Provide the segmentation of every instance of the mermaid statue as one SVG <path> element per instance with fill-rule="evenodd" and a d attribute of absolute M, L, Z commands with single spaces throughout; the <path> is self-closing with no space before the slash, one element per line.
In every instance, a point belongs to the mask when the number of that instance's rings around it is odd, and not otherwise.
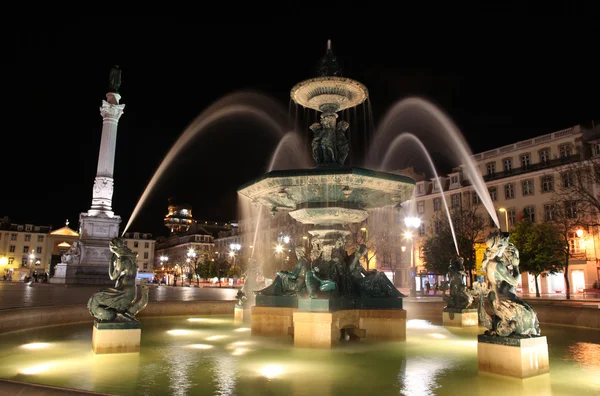
<path fill-rule="evenodd" d="M 123 322 L 137 322 L 135 315 L 143 309 L 144 309 L 148 302 L 148 287 L 147 282 L 144 278 L 140 283 L 141 289 L 141 298 L 137 301 L 137 289 L 135 284 L 137 275 L 136 255 L 126 246 L 123 238 L 113 238 L 109 243 L 109 249 L 113 253 L 109 263 L 109 276 L 111 280 L 115 281 L 115 287 L 103 289 L 92 295 L 88 302 L 88 308 L 90 313 L 97 321 L 104 322 L 116 321 Z"/>

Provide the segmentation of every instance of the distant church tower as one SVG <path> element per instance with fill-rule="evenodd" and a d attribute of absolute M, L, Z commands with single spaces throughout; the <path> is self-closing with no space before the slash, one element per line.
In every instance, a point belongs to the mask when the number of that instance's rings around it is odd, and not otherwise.
<path fill-rule="evenodd" d="M 108 274 L 109 259 L 112 255 L 108 247 L 110 239 L 118 236 L 121 218 L 112 211 L 112 201 L 114 181 L 113 175 L 116 147 L 118 122 L 124 110 L 125 105 L 120 103 L 121 96 L 118 92 L 121 82 L 121 70 L 116 66 L 111 69 L 109 80 L 109 90 L 100 108 L 100 113 L 103 119 L 102 135 L 100 144 L 97 171 L 93 186 L 91 208 L 86 212 L 81 213 L 79 218 L 80 230 L 79 256 L 69 262 L 58 264 L 52 283 L 101 284 L 111 284 Z"/>

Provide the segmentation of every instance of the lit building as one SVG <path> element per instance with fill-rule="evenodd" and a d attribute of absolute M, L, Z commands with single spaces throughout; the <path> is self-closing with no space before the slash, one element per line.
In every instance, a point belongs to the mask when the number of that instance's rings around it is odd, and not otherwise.
<path fill-rule="evenodd" d="M 52 226 L 40 226 L 29 224 L 19 224 L 11 223 L 9 217 L 4 217 L 0 219 L 0 268 L 3 276 L 13 281 L 18 281 L 23 280 L 25 276 L 32 276 L 33 272 L 42 273 L 49 271 L 52 254 L 52 250 L 49 240 L 49 235 L 52 229 Z"/>
<path fill-rule="evenodd" d="M 50 232 L 49 239 L 49 247 L 51 250 L 51 260 L 49 273 L 52 277 L 55 265 L 61 262 L 61 256 L 69 250 L 75 241 L 78 241 L 80 236 L 79 233 L 69 227 L 69 221 L 67 220 L 64 227 L 58 229 Z"/>
<path fill-rule="evenodd" d="M 129 248 L 136 254 L 138 270 L 139 273 L 147 273 L 152 274 L 154 270 L 154 265 L 155 241 L 152 236 L 152 234 L 135 232 L 129 232 L 122 235 L 125 241 L 125 245 Z"/>
<path fill-rule="evenodd" d="M 170 229 L 169 230 L 171 234 L 183 233 L 187 231 L 191 225 L 196 223 L 196 219 L 193 219 L 192 213 L 192 209 L 191 205 L 187 204 L 174 204 L 172 198 L 169 198 L 168 213 L 165 217 L 164 222 L 165 226 Z"/>
<path fill-rule="evenodd" d="M 593 130 L 578 125 L 573 127 L 490 150 L 473 156 L 483 177 L 498 215 L 502 232 L 520 220 L 527 219 L 538 222 L 551 221 L 553 216 L 552 199 L 556 190 L 564 180 L 565 168 L 587 158 L 587 153 L 600 154 L 600 141 L 593 138 Z M 452 173 L 434 179 L 417 181 L 415 187 L 416 203 L 415 212 L 423 220 L 414 240 L 415 263 L 422 285 L 431 275 L 425 273 L 420 246 L 427 231 L 435 227 L 431 220 L 437 212 L 444 211 L 442 191 L 450 208 L 477 203 L 478 199 L 462 166 L 454 169 Z M 598 279 L 597 256 L 598 237 L 597 226 L 587 229 L 574 229 L 570 236 L 572 249 L 569 264 L 569 276 L 572 293 L 579 292 L 591 287 Z M 565 287 L 563 273 L 540 278 L 540 293 L 565 293 Z M 524 293 L 535 292 L 533 277 L 523 274 L 522 289 Z M 481 216 L 486 216 L 491 230 L 494 226 L 484 207 L 480 205 Z M 481 246 L 477 249 L 481 251 L 485 248 Z M 599 186 L 592 186 L 596 191 Z"/>

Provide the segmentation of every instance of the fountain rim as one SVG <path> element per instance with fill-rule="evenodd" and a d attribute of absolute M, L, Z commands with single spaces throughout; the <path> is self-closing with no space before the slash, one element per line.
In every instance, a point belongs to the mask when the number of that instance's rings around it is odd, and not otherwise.
<path fill-rule="evenodd" d="M 240 186 L 237 191 L 239 193 L 243 190 L 255 184 L 268 179 L 304 176 L 317 176 L 340 175 L 353 175 L 369 177 L 415 185 L 415 180 L 407 176 L 355 167 L 317 167 L 313 168 L 292 169 L 282 170 L 273 170 L 259 177 Z"/>
<path fill-rule="evenodd" d="M 351 88 L 352 92 L 359 93 L 359 96 L 352 98 L 347 98 L 348 100 L 344 105 L 340 105 L 336 111 L 340 111 L 358 106 L 366 100 L 369 96 L 368 90 L 366 86 L 358 81 L 350 78 L 335 76 L 322 76 L 304 80 L 293 86 L 290 92 L 290 97 L 294 102 L 303 106 L 314 110 L 321 111 L 321 109 L 310 105 L 309 100 L 299 97 L 299 92 L 303 92 L 308 90 L 314 86 L 315 88 L 325 82 L 330 82 L 338 84 L 343 84 Z"/>

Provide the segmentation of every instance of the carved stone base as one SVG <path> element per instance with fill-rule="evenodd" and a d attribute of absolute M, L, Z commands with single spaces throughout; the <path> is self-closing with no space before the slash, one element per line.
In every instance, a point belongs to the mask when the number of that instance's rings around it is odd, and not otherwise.
<path fill-rule="evenodd" d="M 404 341 L 406 338 L 406 320 L 407 314 L 405 309 L 360 309 L 359 312 L 359 328 L 365 330 L 367 339 Z"/>
<path fill-rule="evenodd" d="M 96 354 L 136 353 L 140 351 L 141 333 L 141 325 L 137 322 L 102 322 L 94 321 L 92 341 L 92 351 Z"/>
<path fill-rule="evenodd" d="M 234 308 L 234 323 L 235 325 L 252 323 L 251 322 L 252 317 L 251 312 L 251 308 L 247 308 L 243 306 L 236 304 Z"/>
<path fill-rule="evenodd" d="M 293 315 L 297 308 L 283 307 L 271 307 L 253 306 L 251 309 L 251 335 L 272 336 L 286 336 L 292 334 L 293 320 Z"/>
<path fill-rule="evenodd" d="M 549 372 L 549 361 L 547 340 L 545 336 L 519 339 L 517 338 L 478 335 L 478 367 L 480 372 L 486 372 L 494 374 L 520 378 L 526 378 L 541 375 Z"/>
<path fill-rule="evenodd" d="M 478 313 L 477 309 L 464 309 L 460 310 L 452 309 L 443 309 L 443 326 L 460 327 L 471 327 L 478 326 Z"/>

